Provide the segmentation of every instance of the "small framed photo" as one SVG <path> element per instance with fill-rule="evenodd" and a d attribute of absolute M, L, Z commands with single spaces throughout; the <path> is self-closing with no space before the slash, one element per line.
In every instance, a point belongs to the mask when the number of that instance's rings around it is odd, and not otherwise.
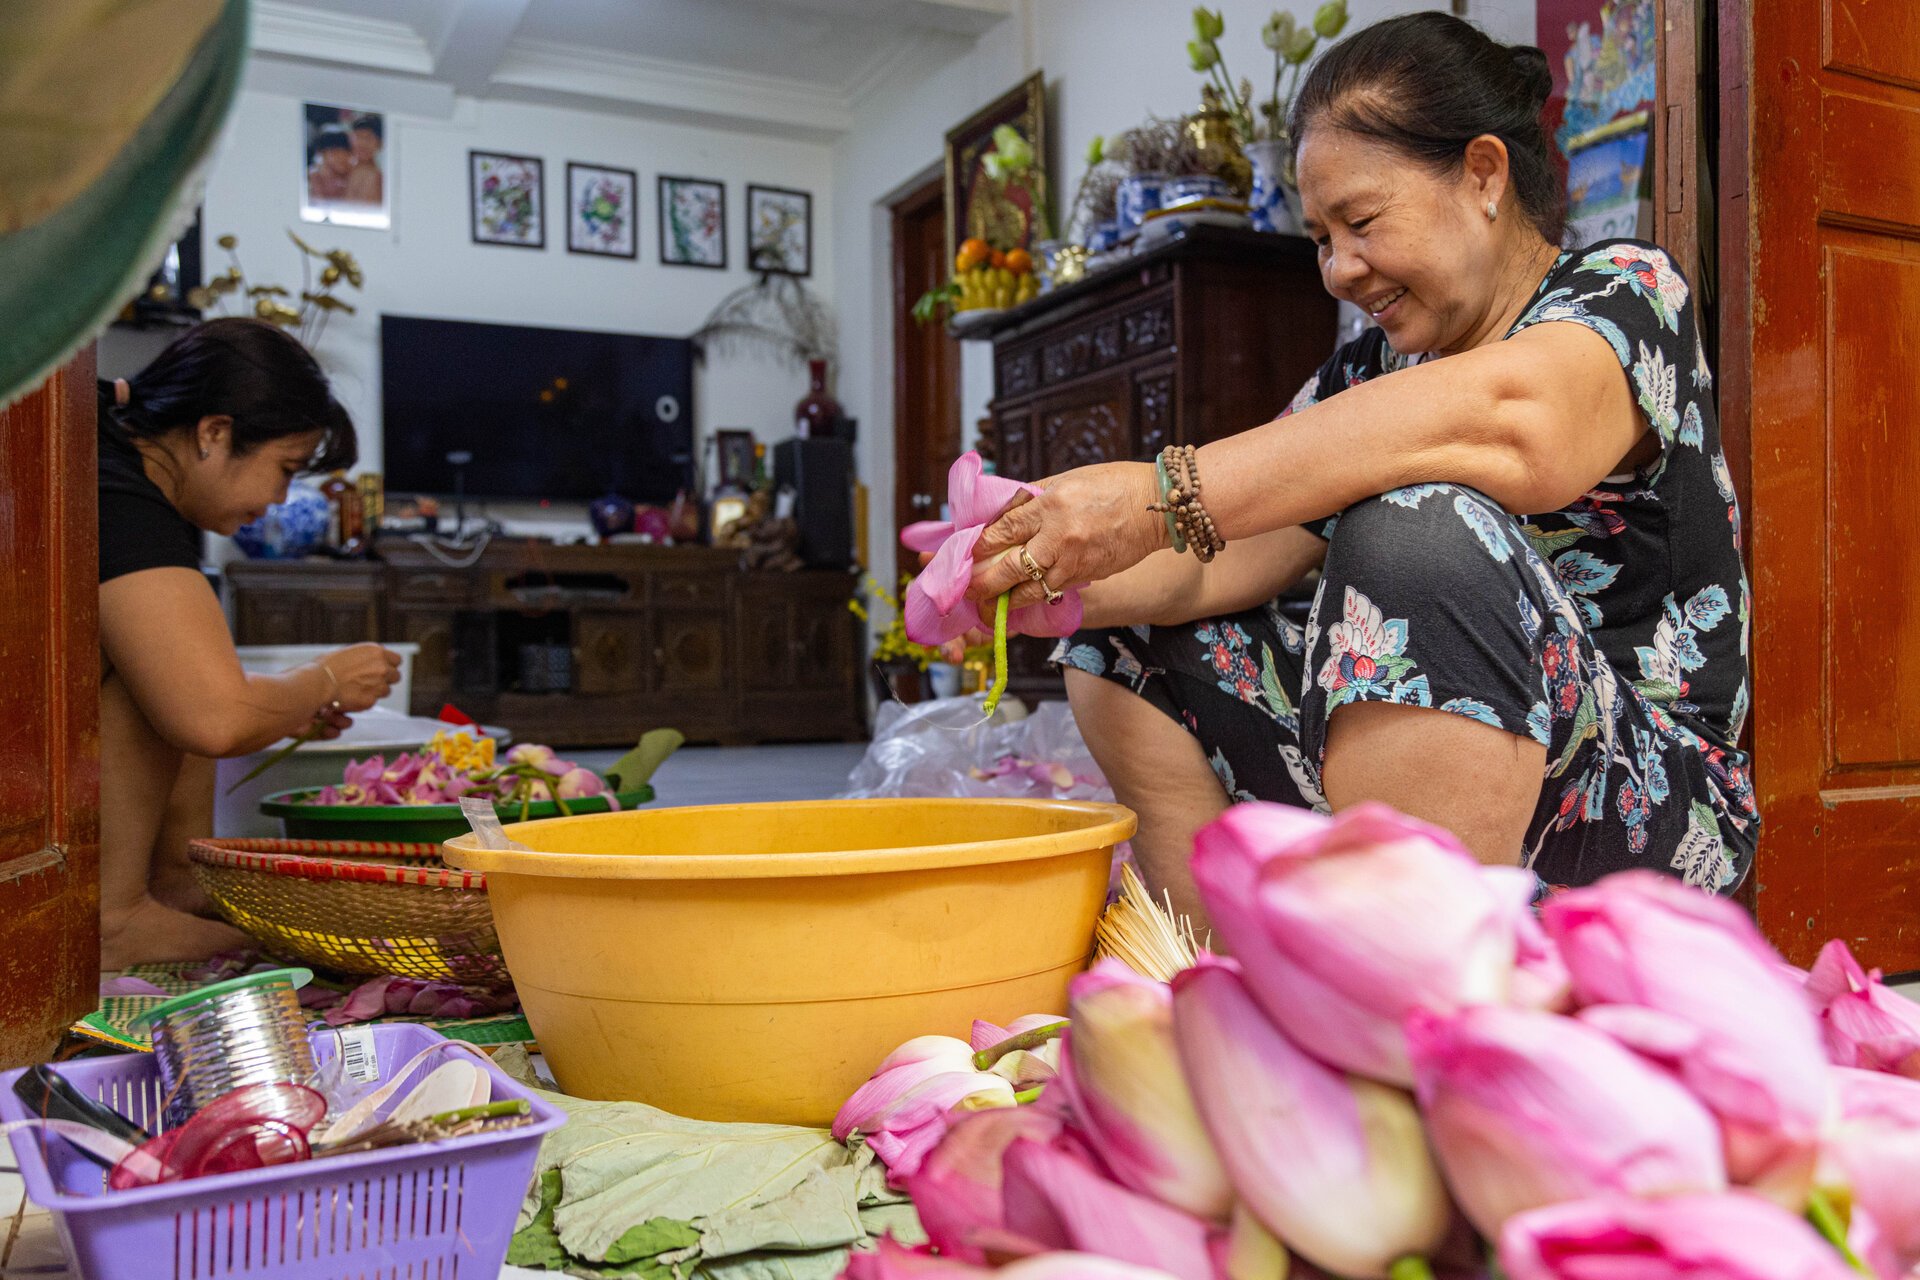
<path fill-rule="evenodd" d="M 811 275 L 811 197 L 810 193 L 753 185 L 747 187 L 748 216 L 749 268 L 758 272 L 771 272 L 803 277 Z"/>
<path fill-rule="evenodd" d="M 543 249 L 545 245 L 543 162 L 539 158 L 470 150 L 471 237 L 474 243 Z"/>
<path fill-rule="evenodd" d="M 571 162 L 566 165 L 568 200 L 568 248 L 570 252 L 630 258 L 637 258 L 636 209 L 637 175 L 631 170 Z"/>
<path fill-rule="evenodd" d="M 744 492 L 752 489 L 755 466 L 755 435 L 749 430 L 718 430 L 715 434 L 718 457 L 718 483 L 721 488 L 733 488 Z"/>
<path fill-rule="evenodd" d="M 665 264 L 724 269 L 727 264 L 724 184 L 718 181 L 664 176 L 659 177 L 659 216 L 661 261 Z"/>
<path fill-rule="evenodd" d="M 302 221 L 378 229 L 390 228 L 390 202 L 385 164 L 387 135 L 383 113 L 325 104 L 304 103 L 304 165 L 300 214 Z"/>

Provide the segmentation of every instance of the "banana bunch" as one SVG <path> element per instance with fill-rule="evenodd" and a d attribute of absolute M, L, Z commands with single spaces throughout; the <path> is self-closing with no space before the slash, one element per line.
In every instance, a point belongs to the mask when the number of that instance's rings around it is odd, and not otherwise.
<path fill-rule="evenodd" d="M 1026 302 L 1037 296 L 1039 289 L 1038 278 L 1031 273 L 1017 274 L 1006 268 L 979 266 L 956 274 L 954 278 L 959 290 L 954 310 L 963 311 L 985 308 L 1009 308 Z"/>

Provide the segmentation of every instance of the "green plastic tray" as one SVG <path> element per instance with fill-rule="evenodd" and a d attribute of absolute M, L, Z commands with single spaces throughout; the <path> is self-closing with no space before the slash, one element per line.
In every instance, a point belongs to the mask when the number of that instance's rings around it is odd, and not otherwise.
<path fill-rule="evenodd" d="M 306 802 L 319 791 L 315 787 L 278 792 L 261 801 L 261 813 L 282 820 L 288 839 L 353 840 L 440 843 L 472 830 L 457 804 L 393 806 L 322 805 Z M 616 794 L 622 811 L 650 803 L 656 796 L 650 784 Z M 603 798 L 568 800 L 568 808 L 575 817 L 610 811 Z M 556 803 L 545 801 L 527 805 L 527 820 L 564 816 Z M 495 807 L 503 823 L 518 822 L 521 816 L 518 804 L 499 804 Z"/>

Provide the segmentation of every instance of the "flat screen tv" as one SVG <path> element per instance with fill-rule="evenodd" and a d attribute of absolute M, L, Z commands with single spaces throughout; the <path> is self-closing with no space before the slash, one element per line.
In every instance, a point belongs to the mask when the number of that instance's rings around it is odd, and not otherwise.
<path fill-rule="evenodd" d="M 381 323 L 385 485 L 390 491 L 445 495 L 454 492 L 456 469 L 464 469 L 464 492 L 482 498 L 585 500 L 613 491 L 637 501 L 665 504 L 693 483 L 692 343 L 685 339 L 383 315 Z M 470 454 L 458 467 L 449 454 Z"/>

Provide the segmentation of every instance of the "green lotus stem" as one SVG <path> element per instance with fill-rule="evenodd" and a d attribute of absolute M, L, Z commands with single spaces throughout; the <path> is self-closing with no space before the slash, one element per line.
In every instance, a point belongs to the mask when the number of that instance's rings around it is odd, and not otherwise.
<path fill-rule="evenodd" d="M 1855 1271 L 1867 1276 L 1874 1276 L 1872 1268 L 1852 1250 L 1847 1241 L 1848 1223 L 1825 1189 L 1815 1187 L 1809 1192 L 1806 1216 L 1809 1221 Z"/>
<path fill-rule="evenodd" d="M 1409 1255 L 1393 1262 L 1388 1274 L 1390 1280 L 1434 1280 L 1434 1273 L 1427 1259 L 1418 1255 Z"/>
<path fill-rule="evenodd" d="M 1010 597 L 1010 592 L 999 595 L 995 607 L 994 630 L 994 647 L 995 669 L 994 680 L 982 707 L 985 713 L 989 717 L 996 711 L 1008 683 L 1009 673 L 1007 646 L 1007 627 Z"/>
<path fill-rule="evenodd" d="M 320 727 L 317 721 L 306 730 L 283 747 L 276 750 L 250 771 L 230 785 L 225 794 L 230 796 L 241 787 L 279 764 L 301 747 L 315 738 Z"/>
<path fill-rule="evenodd" d="M 1017 1034 L 975 1053 L 973 1057 L 973 1064 L 976 1070 L 987 1071 L 1004 1056 L 1013 1052 L 1034 1050 L 1056 1038 L 1069 1026 L 1069 1020 L 1061 1020 Z"/>
<path fill-rule="evenodd" d="M 531 1105 L 526 1099 L 511 1099 L 435 1114 L 428 1118 L 429 1124 L 454 1124 L 474 1119 L 488 1119 L 531 1114 Z"/>
<path fill-rule="evenodd" d="M 1026 1090 L 1015 1093 L 1014 1098 L 1016 1105 L 1025 1105 L 1035 1101 L 1040 1097 L 1047 1087 L 1044 1083 Z"/>

